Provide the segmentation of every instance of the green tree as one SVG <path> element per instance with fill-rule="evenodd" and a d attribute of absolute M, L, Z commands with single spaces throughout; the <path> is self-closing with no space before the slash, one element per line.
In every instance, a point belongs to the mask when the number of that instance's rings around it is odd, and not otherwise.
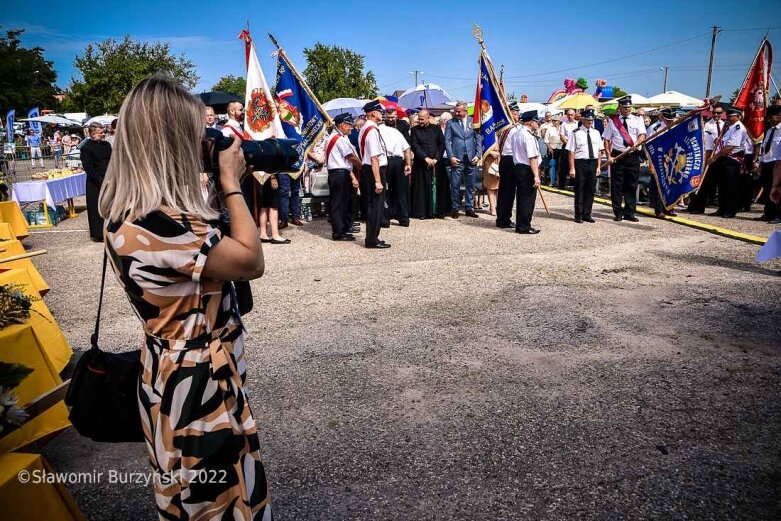
<path fill-rule="evenodd" d="M 309 86 L 322 103 L 338 97 L 369 98 L 377 96 L 378 90 L 375 76 L 372 71 L 364 72 L 364 56 L 342 47 L 336 46 L 328 46 L 318 42 L 311 48 L 305 48 L 303 52 L 307 61 L 307 65 L 303 73 Z"/>
<path fill-rule="evenodd" d="M 4 115 L 7 110 L 14 108 L 20 113 L 16 117 L 26 117 L 26 111 L 31 108 L 37 106 L 41 109 L 56 108 L 57 103 L 54 97 L 58 90 L 55 85 L 57 76 L 52 63 L 44 58 L 44 49 L 37 47 L 28 49 L 21 46 L 20 35 L 25 31 L 21 30 L 7 30 L 5 36 L 0 35 L 0 109 Z"/>
<path fill-rule="evenodd" d="M 738 97 L 740 93 L 740 88 L 736 88 L 731 95 L 729 102 L 730 105 L 734 105 L 734 104 Z"/>
<path fill-rule="evenodd" d="M 88 44 L 82 56 L 77 56 L 74 65 L 81 74 L 82 80 L 72 79 L 63 105 L 68 109 L 74 111 L 83 111 L 93 115 L 108 113 L 117 113 L 126 95 L 140 80 L 155 74 L 163 74 L 171 76 L 187 88 L 192 89 L 198 82 L 194 64 L 183 55 L 173 56 L 167 43 L 149 43 L 136 41 L 126 35 L 120 42 L 110 38 L 94 45 Z"/>
<path fill-rule="evenodd" d="M 623 97 L 628 95 L 630 93 L 628 93 L 619 87 L 614 85 L 613 88 L 613 98 L 615 99 Z"/>
<path fill-rule="evenodd" d="M 220 78 L 218 82 L 212 86 L 212 91 L 221 91 L 234 94 L 244 98 L 246 89 L 246 78 L 231 75 L 227 75 Z"/>

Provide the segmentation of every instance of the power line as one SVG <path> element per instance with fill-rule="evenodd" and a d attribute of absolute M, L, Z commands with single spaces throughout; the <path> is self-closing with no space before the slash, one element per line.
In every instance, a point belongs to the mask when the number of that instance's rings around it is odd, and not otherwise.
<path fill-rule="evenodd" d="M 706 32 L 689 38 L 644 51 L 612 59 L 599 62 L 595 62 L 590 64 L 573 67 L 540 73 L 508 77 L 508 79 L 523 78 L 533 77 L 559 73 L 574 70 L 582 69 L 614 62 L 650 53 L 684 43 L 710 35 L 710 32 Z"/>

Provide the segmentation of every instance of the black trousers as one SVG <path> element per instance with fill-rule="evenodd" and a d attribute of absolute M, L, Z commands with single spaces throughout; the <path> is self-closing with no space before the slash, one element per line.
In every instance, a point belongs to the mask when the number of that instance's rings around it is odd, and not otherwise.
<path fill-rule="evenodd" d="M 346 169 L 333 169 L 328 171 L 329 201 L 329 211 L 331 220 L 332 234 L 335 237 L 342 236 L 351 232 L 352 220 L 351 216 L 350 199 L 352 188 L 350 177 L 350 171 Z"/>
<path fill-rule="evenodd" d="M 581 219 L 591 217 L 593 203 L 597 169 L 597 159 L 575 159 L 574 199 L 575 213 L 575 219 Z"/>
<path fill-rule="evenodd" d="M 649 205 L 655 212 L 657 214 L 665 213 L 666 209 L 662 201 L 659 188 L 658 181 L 655 175 L 651 174 L 651 181 L 648 188 L 649 194 Z"/>
<path fill-rule="evenodd" d="M 718 165 L 719 174 L 720 179 L 718 187 L 718 213 L 724 216 L 733 216 L 740 210 L 741 200 L 740 188 L 741 186 L 741 162 L 735 160 L 728 157 L 722 157 L 715 162 L 712 166 Z"/>
<path fill-rule="evenodd" d="M 556 162 L 556 186 L 560 189 L 565 189 L 567 185 L 567 181 L 569 177 L 568 156 L 568 151 L 563 147 L 554 150 L 554 158 Z"/>
<path fill-rule="evenodd" d="M 371 194 L 374 190 L 374 178 L 369 167 L 367 171 L 367 165 L 363 165 L 358 179 L 359 183 L 360 197 L 360 216 L 361 220 L 366 221 L 368 220 L 369 206 L 371 198 Z"/>
<path fill-rule="evenodd" d="M 88 179 L 86 182 L 86 201 L 89 229 L 91 239 L 95 241 L 103 241 L 103 229 L 104 219 L 99 215 L 98 202 L 99 196 L 102 184 L 102 179 L 99 181 Z"/>
<path fill-rule="evenodd" d="M 366 195 L 368 200 L 368 207 L 366 215 L 366 227 L 365 246 L 376 246 L 379 242 L 379 235 L 382 223 L 386 205 L 386 193 L 384 189 L 380 194 L 376 194 L 374 179 L 370 165 L 363 165 L 361 173 L 362 185 L 361 187 L 362 193 Z M 383 186 L 387 186 L 386 171 L 386 166 L 380 167 L 381 182 Z M 368 188 L 364 188 L 365 183 L 364 179 L 371 179 L 371 184 Z"/>
<path fill-rule="evenodd" d="M 516 230 L 526 230 L 531 229 L 531 222 L 536 200 L 536 190 L 534 186 L 534 176 L 530 166 L 522 164 L 514 165 L 513 173 L 516 180 Z"/>
<path fill-rule="evenodd" d="M 386 173 L 388 182 L 388 194 L 387 194 L 390 217 L 398 220 L 399 224 L 408 224 L 410 211 L 409 194 L 410 190 L 408 177 L 404 173 L 404 159 L 397 157 L 389 157 L 387 169 Z"/>
<path fill-rule="evenodd" d="M 516 192 L 516 178 L 513 172 L 514 166 L 512 156 L 501 156 L 499 163 L 499 173 L 500 173 L 497 199 L 496 216 L 496 226 L 509 226 L 512 222 L 512 210 Z"/>
<path fill-rule="evenodd" d="M 770 193 L 772 189 L 773 179 L 773 173 L 775 162 L 769 162 L 765 163 L 761 163 L 761 174 L 762 192 L 761 201 L 764 205 L 763 216 L 769 220 L 775 219 L 781 215 L 781 203 L 773 203 L 770 199 Z"/>
<path fill-rule="evenodd" d="M 611 199 L 614 215 L 618 217 L 627 217 L 634 216 L 636 211 L 637 197 L 637 190 L 639 178 L 640 157 L 639 153 L 635 152 L 625 156 L 611 165 L 610 173 L 611 179 Z M 619 155 L 619 152 L 613 152 L 613 157 Z"/>
<path fill-rule="evenodd" d="M 687 210 L 694 213 L 701 213 L 705 211 L 708 202 L 714 195 L 720 183 L 721 172 L 718 163 L 713 163 L 708 168 L 705 176 L 699 189 L 696 193 L 691 194 L 689 203 Z"/>

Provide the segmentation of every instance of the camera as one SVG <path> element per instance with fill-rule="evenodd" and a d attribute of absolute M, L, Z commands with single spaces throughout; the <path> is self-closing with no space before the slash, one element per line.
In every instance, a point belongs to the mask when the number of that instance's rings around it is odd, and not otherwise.
<path fill-rule="evenodd" d="M 298 141 L 287 139 L 267 139 L 260 141 L 246 140 L 242 141 L 241 148 L 248 167 L 252 167 L 253 171 L 260 171 L 273 174 L 281 172 L 290 171 L 291 167 L 298 161 L 299 155 L 296 149 Z M 216 183 L 219 183 L 219 153 L 229 148 L 232 144 L 232 139 L 223 135 L 219 130 L 208 128 L 205 132 L 202 142 L 204 170 L 212 176 Z"/>

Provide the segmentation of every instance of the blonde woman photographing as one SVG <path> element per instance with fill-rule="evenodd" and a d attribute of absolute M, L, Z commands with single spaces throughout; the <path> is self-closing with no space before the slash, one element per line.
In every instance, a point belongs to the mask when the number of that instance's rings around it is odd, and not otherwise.
<path fill-rule="evenodd" d="M 239 187 L 246 168 L 238 140 L 219 155 L 222 201 L 230 215 L 230 237 L 222 235 L 216 224 L 217 214 L 202 198 L 199 177 L 204 105 L 183 88 L 167 78 L 149 78 L 137 84 L 122 104 L 113 152 L 99 200 L 100 213 L 104 217 L 106 249 L 110 263 L 142 325 L 146 340 L 141 355 L 143 368 L 139 384 L 138 401 L 149 458 L 156 476 L 154 489 L 160 519 L 271 519 L 271 507 L 260 451 L 256 424 L 244 390 L 243 329 L 231 281 L 257 279 L 264 273 L 263 251 L 255 226 Z"/>

